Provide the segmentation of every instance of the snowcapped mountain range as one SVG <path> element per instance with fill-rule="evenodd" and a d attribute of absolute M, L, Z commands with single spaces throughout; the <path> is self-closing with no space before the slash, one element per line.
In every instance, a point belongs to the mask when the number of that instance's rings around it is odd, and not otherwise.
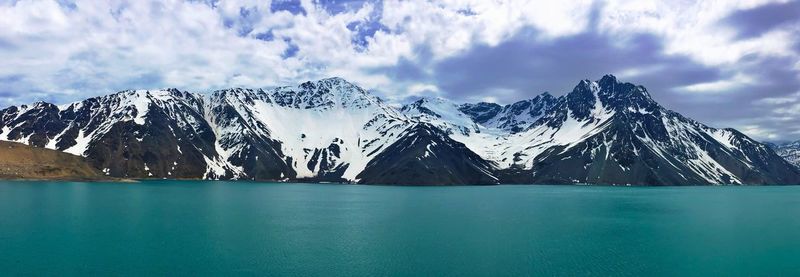
<path fill-rule="evenodd" d="M 544 93 L 534 98 L 503 106 L 492 103 L 457 104 L 443 98 L 427 98 L 396 108 L 342 78 L 330 78 L 289 87 L 262 89 L 226 89 L 203 95 L 171 89 L 126 91 L 60 106 L 41 102 L 0 110 L 0 139 L 59 150 L 85 157 L 109 176 L 137 178 L 183 178 L 357 182 L 369 184 L 425 184 L 580 183 L 653 185 L 752 184 L 800 184 L 800 170 L 780 157 L 770 148 L 732 129 L 714 129 L 666 109 L 654 101 L 644 87 L 618 81 L 610 74 L 597 81 L 582 80 L 571 92 L 559 97 Z"/>
<path fill-rule="evenodd" d="M 767 143 L 777 154 L 796 166 L 800 167 L 800 141 L 796 141 L 792 142 L 782 143 L 777 144 L 773 143 Z"/>

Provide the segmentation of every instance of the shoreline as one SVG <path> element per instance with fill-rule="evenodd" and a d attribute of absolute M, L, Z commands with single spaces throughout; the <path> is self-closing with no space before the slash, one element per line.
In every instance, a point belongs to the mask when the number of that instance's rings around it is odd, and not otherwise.
<path fill-rule="evenodd" d="M 800 184 L 709 184 L 687 185 L 663 185 L 621 184 L 599 184 L 577 183 L 508 183 L 486 184 L 367 184 L 352 182 L 312 181 L 306 180 L 216 180 L 187 178 L 175 179 L 135 178 L 84 179 L 80 178 L 6 178 L 0 177 L 0 181 L 25 182 L 43 182 L 48 181 L 71 182 L 82 182 L 97 183 L 101 182 L 116 183 L 138 183 L 156 181 L 189 181 L 212 182 L 264 183 L 316 184 L 325 185 L 350 185 L 373 186 L 402 187 L 476 187 L 499 186 L 564 186 L 587 187 L 620 187 L 643 188 L 674 187 L 773 187 L 800 186 Z"/>

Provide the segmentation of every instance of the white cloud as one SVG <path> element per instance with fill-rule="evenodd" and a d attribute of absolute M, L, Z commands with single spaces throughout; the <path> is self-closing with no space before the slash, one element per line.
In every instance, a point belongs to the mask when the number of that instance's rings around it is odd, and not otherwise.
<path fill-rule="evenodd" d="M 397 99 L 426 90 L 441 92 L 435 85 L 423 82 L 399 82 L 371 69 L 396 65 L 402 57 L 424 65 L 463 53 L 478 44 L 497 45 L 523 30 L 532 29 L 540 41 L 577 34 L 590 28 L 619 37 L 622 45 L 625 37 L 641 32 L 651 33 L 666 41 L 665 53 L 685 55 L 705 64 L 730 67 L 744 55 L 757 54 L 797 58 L 791 48 L 794 31 L 778 30 L 744 41 L 733 41 L 734 32 L 715 23 L 735 9 L 754 7 L 766 1 L 603 1 L 601 6 L 590 0 L 553 2 L 517 0 L 467 0 L 411 1 L 388 0 L 379 5 L 367 3 L 361 9 L 331 14 L 311 0 L 302 0 L 306 14 L 294 15 L 286 11 L 271 13 L 269 1 L 246 0 L 217 2 L 213 7 L 201 1 L 111 1 L 77 0 L 74 9 L 61 6 L 55 0 L 29 1 L 21 0 L 0 5 L 0 76 L 24 75 L 17 83 L 0 84 L 0 88 L 17 93 L 17 99 L 5 102 L 44 100 L 68 101 L 128 88 L 151 88 L 155 86 L 172 86 L 190 90 L 203 91 L 232 86 L 254 87 L 291 84 L 305 80 L 333 76 L 342 76 L 370 89 L 378 88 L 388 97 Z M 379 31 L 366 39 L 370 47 L 359 52 L 352 43 L 355 33 L 347 28 L 350 22 L 368 19 L 380 7 L 381 22 L 389 31 Z M 686 91 L 706 91 L 721 90 L 748 82 L 750 77 L 740 72 L 734 79 L 687 86 Z M 661 69 L 645 65 L 622 73 L 623 78 Z M 589 26 L 593 7 L 604 7 L 599 26 Z M 519 92 L 493 90 L 482 96 L 492 98 Z M 258 12 L 259 16 L 245 20 L 240 17 L 243 10 Z M 282 57 L 291 46 L 298 49 L 295 57 Z M 256 35 L 270 33 L 273 39 L 269 41 L 256 39 Z M 253 29 L 248 35 L 238 34 L 243 29 Z"/>
<path fill-rule="evenodd" d="M 793 103 L 799 102 L 797 101 L 800 100 L 800 92 L 797 92 L 792 94 L 784 96 L 773 97 L 769 97 L 761 99 L 757 101 L 757 104 L 775 105 Z"/>
<path fill-rule="evenodd" d="M 438 93 L 440 89 L 436 86 L 431 84 L 413 84 L 408 87 L 407 93 L 410 95 L 415 96 L 433 96 L 431 95 L 425 95 L 423 94 Z"/>
<path fill-rule="evenodd" d="M 685 86 L 681 89 L 688 92 L 699 93 L 722 93 L 750 84 L 754 82 L 753 78 L 743 74 L 737 74 L 729 79 L 721 80 L 710 82 L 696 84 Z"/>
<path fill-rule="evenodd" d="M 740 128 L 741 132 L 749 136 L 762 140 L 772 140 L 776 139 L 780 137 L 779 135 L 769 130 L 764 129 L 757 125 L 747 125 Z"/>
<path fill-rule="evenodd" d="M 224 28 L 220 15 L 204 4 L 172 1 L 150 3 L 142 1 L 114 4 L 92 1 L 78 1 L 76 10 L 68 10 L 53 2 L 33 2 L 21 1 L 13 6 L 0 6 L 0 29 L 11 30 L 0 33 L 0 38 L 14 45 L 15 49 L 0 51 L 3 65 L 0 74 L 22 73 L 36 80 L 37 89 L 51 93 L 106 93 L 128 83 L 142 75 L 151 74 L 159 79 L 131 85 L 162 85 L 193 89 L 204 89 L 230 85 L 229 80 L 242 81 L 247 79 L 229 79 L 251 67 L 247 74 L 250 79 L 280 80 L 287 73 L 278 69 L 291 65 L 282 61 L 279 56 L 286 44 L 282 41 L 268 42 L 238 37 L 235 32 Z"/>
<path fill-rule="evenodd" d="M 635 31 L 651 33 L 663 37 L 667 43 L 665 51 L 671 54 L 686 54 L 698 61 L 708 65 L 720 65 L 736 63 L 743 55 L 755 53 L 782 55 L 789 54 L 792 41 L 791 34 L 780 31 L 744 41 L 735 41 L 736 31 L 718 22 L 733 11 L 754 7 L 777 1 L 763 0 L 701 1 L 668 1 L 646 0 L 633 2 L 612 0 L 605 3 L 604 16 L 600 23 L 603 29 L 623 36 Z"/>

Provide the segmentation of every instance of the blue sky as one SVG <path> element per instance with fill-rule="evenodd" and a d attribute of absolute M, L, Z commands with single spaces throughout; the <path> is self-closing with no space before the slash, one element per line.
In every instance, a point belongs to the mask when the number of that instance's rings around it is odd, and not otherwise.
<path fill-rule="evenodd" d="M 422 96 L 440 96 L 459 102 L 490 101 L 504 103 L 530 98 L 546 90 L 557 96 L 569 92 L 580 79 L 598 79 L 605 73 L 615 74 L 620 80 L 645 85 L 656 100 L 669 108 L 716 127 L 734 127 L 760 140 L 792 140 L 800 138 L 800 1 L 735 0 L 725 1 L 526 1 L 504 0 L 382 1 L 361 0 L 339 1 L 288 0 L 250 1 L 106 1 L 88 0 L 28 1 L 0 0 L 0 106 L 16 105 L 42 100 L 61 104 L 134 87 L 143 89 L 169 87 L 201 92 L 230 87 L 259 87 L 295 84 L 299 82 L 333 76 L 344 77 L 389 100 L 400 102 Z"/>

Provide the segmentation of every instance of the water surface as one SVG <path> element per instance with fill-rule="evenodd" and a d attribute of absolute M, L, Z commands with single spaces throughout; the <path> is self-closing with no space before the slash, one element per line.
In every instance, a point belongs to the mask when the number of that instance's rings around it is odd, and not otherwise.
<path fill-rule="evenodd" d="M 645 188 L 566 186 L 416 187 L 176 181 L 152 181 L 135 183 L 0 182 L 0 274 L 5 275 L 223 275 L 310 275 L 339 276 L 412 275 L 456 276 L 489 275 L 698 275 L 800 275 L 800 187 L 649 187 Z"/>

